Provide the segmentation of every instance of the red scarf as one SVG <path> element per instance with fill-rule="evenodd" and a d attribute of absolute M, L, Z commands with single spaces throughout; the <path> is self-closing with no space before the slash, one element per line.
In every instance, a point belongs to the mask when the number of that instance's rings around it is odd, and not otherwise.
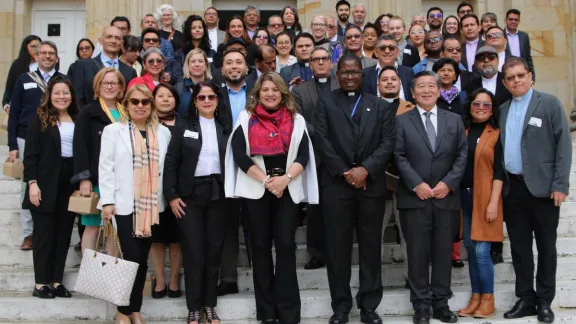
<path fill-rule="evenodd" d="M 250 155 L 253 156 L 257 155 L 268 156 L 287 154 L 289 149 L 293 128 L 293 121 L 290 112 L 283 106 L 273 112 L 266 111 L 260 104 L 256 106 L 248 124 L 248 137 L 250 148 Z"/>

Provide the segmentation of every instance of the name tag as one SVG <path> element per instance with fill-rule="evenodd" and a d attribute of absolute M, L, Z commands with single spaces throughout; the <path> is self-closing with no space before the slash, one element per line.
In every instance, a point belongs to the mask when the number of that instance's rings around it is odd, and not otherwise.
<path fill-rule="evenodd" d="M 410 55 L 411 55 L 411 49 L 405 48 L 403 51 L 403 53 Z"/>
<path fill-rule="evenodd" d="M 208 57 L 207 59 L 209 63 L 212 63 L 213 62 L 213 58 Z"/>
<path fill-rule="evenodd" d="M 528 124 L 533 126 L 540 127 L 541 127 L 542 123 L 542 120 L 540 119 L 541 118 L 531 117 Z"/>
<path fill-rule="evenodd" d="M 24 83 L 23 85 L 25 90 L 37 88 L 38 87 L 37 83 L 33 82 L 28 82 L 30 83 Z"/>
<path fill-rule="evenodd" d="M 186 137 L 194 139 L 198 139 L 199 137 L 199 136 L 198 132 L 188 131 L 190 130 L 185 130 L 184 137 Z"/>

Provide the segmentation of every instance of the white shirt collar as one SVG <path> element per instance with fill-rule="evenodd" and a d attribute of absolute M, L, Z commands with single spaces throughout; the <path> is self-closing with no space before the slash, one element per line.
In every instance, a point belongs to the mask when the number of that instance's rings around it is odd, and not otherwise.
<path fill-rule="evenodd" d="M 514 33 L 511 32 L 507 29 L 505 29 L 506 34 L 510 36 L 510 35 L 513 36 L 517 36 L 518 34 L 518 30 Z"/>
<path fill-rule="evenodd" d="M 422 115 L 426 112 L 427 112 L 426 110 L 417 105 L 418 106 L 416 106 L 418 110 L 420 115 Z M 432 114 L 433 115 L 437 115 L 437 106 L 435 105 L 430 111 Z"/>
<path fill-rule="evenodd" d="M 54 68 L 50 71 L 46 73 L 50 76 L 50 79 L 56 72 L 55 68 Z M 46 72 L 45 72 L 40 69 L 38 69 L 43 77 L 44 77 L 44 76 Z"/>
<path fill-rule="evenodd" d="M 482 76 L 482 80 L 488 82 L 496 82 L 498 74 L 496 74 L 491 78 L 486 78 Z"/>

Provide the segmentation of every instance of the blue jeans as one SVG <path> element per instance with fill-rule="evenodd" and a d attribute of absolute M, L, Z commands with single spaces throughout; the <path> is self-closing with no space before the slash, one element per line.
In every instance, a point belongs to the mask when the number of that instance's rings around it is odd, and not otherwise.
<path fill-rule="evenodd" d="M 487 294 L 492 294 L 494 290 L 494 269 L 490 254 L 491 242 L 473 241 L 471 238 L 473 199 L 473 189 L 461 189 L 461 199 L 464 223 L 463 230 L 463 240 L 468 253 L 469 269 L 470 280 L 471 280 L 472 293 Z"/>

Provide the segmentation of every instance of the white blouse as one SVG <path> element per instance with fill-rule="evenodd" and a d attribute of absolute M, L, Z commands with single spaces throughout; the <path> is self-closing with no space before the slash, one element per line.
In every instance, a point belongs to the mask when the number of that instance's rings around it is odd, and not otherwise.
<path fill-rule="evenodd" d="M 58 122 L 58 126 L 60 134 L 61 140 L 61 157 L 68 158 L 73 157 L 73 152 L 72 145 L 75 125 L 74 122 Z"/>
<path fill-rule="evenodd" d="M 221 174 L 220 159 L 215 121 L 214 119 L 207 119 L 200 116 L 199 117 L 202 135 L 202 145 L 195 171 L 195 177 L 204 176 L 208 176 L 212 174 Z"/>

